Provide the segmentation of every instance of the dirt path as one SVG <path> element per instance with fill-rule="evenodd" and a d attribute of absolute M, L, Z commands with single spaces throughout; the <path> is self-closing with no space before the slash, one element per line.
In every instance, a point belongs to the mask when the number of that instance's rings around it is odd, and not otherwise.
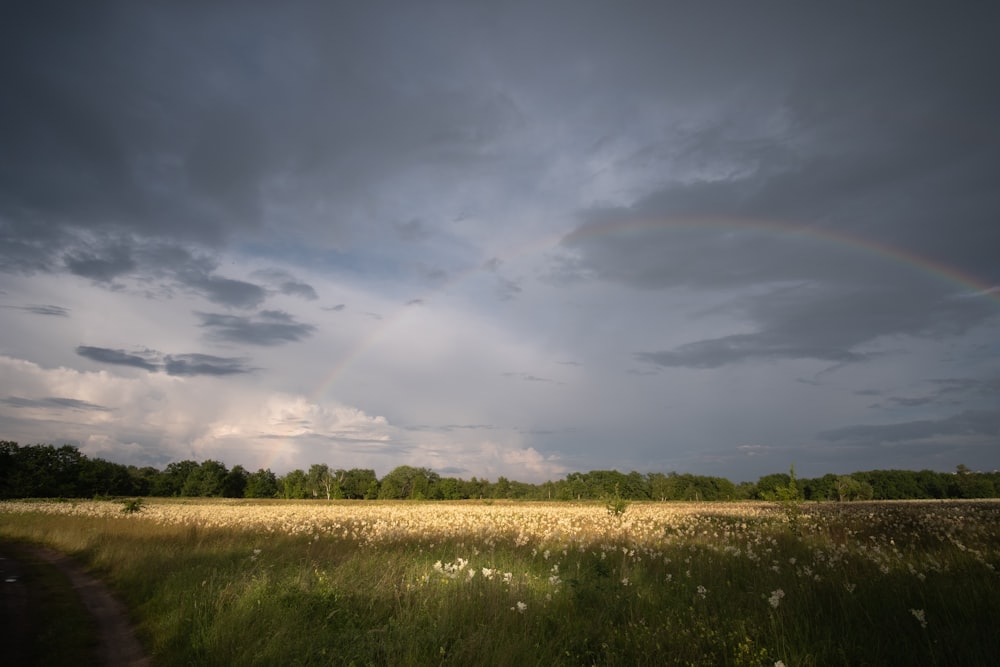
<path fill-rule="evenodd" d="M 151 663 L 131 628 L 124 605 L 116 599 L 105 585 L 87 572 L 76 562 L 67 556 L 53 550 L 36 546 L 18 545 L 17 549 L 54 566 L 66 575 L 83 604 L 95 621 L 98 633 L 98 653 L 101 664 L 111 667 L 150 667 Z M 15 630 L 29 636 L 31 632 L 24 614 L 18 614 L 19 608 L 25 605 L 31 592 L 24 583 L 18 580 L 21 567 L 12 553 L 4 559 L 4 603 L 6 615 L 20 626 Z"/>

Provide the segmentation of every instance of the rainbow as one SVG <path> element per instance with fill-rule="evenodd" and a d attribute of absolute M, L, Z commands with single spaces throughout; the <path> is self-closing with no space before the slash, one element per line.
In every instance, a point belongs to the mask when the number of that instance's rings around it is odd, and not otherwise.
<path fill-rule="evenodd" d="M 586 225 L 571 232 L 549 235 L 502 253 L 499 258 L 506 261 L 546 250 L 564 243 L 594 237 L 675 229 L 696 231 L 709 229 L 727 232 L 744 231 L 792 236 L 830 244 L 892 262 L 929 275 L 957 286 L 964 298 L 990 298 L 1000 304 L 1000 285 L 990 285 L 954 266 L 867 238 L 823 227 L 768 220 L 715 217 L 689 217 L 681 219 L 639 219 Z M 371 349 L 399 322 L 404 319 L 409 306 L 401 306 L 396 312 L 340 359 L 307 398 L 313 402 L 318 402 L 327 394 L 347 368 Z M 489 271 L 482 265 L 457 274 L 450 280 L 422 298 L 424 302 L 473 275 Z"/>

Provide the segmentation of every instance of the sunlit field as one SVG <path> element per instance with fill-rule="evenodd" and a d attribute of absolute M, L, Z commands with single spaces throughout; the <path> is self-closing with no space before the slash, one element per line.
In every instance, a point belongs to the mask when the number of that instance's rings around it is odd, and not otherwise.
<path fill-rule="evenodd" d="M 75 555 L 102 575 L 126 600 L 155 665 L 471 665 L 884 665 L 888 664 L 993 665 L 1000 650 L 996 624 L 1000 612 L 1000 501 L 810 504 L 636 503 L 615 509 L 599 503 L 184 501 L 154 500 L 127 514 L 121 502 L 0 502 L 0 538 L 45 543 Z"/>

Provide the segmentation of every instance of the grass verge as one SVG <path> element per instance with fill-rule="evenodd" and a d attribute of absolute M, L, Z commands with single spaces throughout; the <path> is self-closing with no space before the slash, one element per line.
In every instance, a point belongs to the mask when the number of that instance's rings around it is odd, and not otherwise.
<path fill-rule="evenodd" d="M 101 573 L 131 606 L 156 665 L 673 665 L 765 665 L 995 664 L 1000 642 L 992 627 L 1000 612 L 1000 504 L 807 506 L 791 527 L 780 508 L 743 516 L 707 506 L 703 512 L 657 519 L 657 508 L 635 506 L 611 519 L 600 505 L 593 506 L 594 524 L 569 525 L 556 506 L 543 529 L 529 536 L 515 528 L 496 531 L 474 522 L 459 530 L 432 522 L 448 508 L 442 505 L 385 505 L 370 519 L 350 518 L 357 505 L 331 505 L 339 518 L 288 527 L 207 525 L 206 519 L 165 522 L 142 516 L 54 515 L 38 511 L 0 512 L 0 535 L 46 543 L 79 557 Z M 512 506 L 476 510 L 488 521 L 522 509 Z M 631 513 L 647 512 L 649 523 L 629 522 Z M 232 515 L 263 510 L 249 504 Z M 176 511 L 194 511 L 189 502 Z M 429 507 L 421 520 L 411 516 Z M 279 518 L 283 506 L 270 506 Z"/>

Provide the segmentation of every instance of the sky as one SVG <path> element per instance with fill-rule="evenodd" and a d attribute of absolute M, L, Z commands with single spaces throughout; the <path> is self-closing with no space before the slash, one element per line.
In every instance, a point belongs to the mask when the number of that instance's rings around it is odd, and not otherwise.
<path fill-rule="evenodd" d="M 0 10 L 0 438 L 25 443 L 73 444 L 88 456 L 140 466 L 209 459 L 282 473 L 316 463 L 387 473 L 399 464 L 426 467 L 446 476 L 538 482 L 588 470 L 695 473 L 742 481 L 795 467 L 800 477 L 876 469 L 1000 468 L 1000 52 L 993 3 L 855 2 L 205 2 L 14 2 Z"/>

